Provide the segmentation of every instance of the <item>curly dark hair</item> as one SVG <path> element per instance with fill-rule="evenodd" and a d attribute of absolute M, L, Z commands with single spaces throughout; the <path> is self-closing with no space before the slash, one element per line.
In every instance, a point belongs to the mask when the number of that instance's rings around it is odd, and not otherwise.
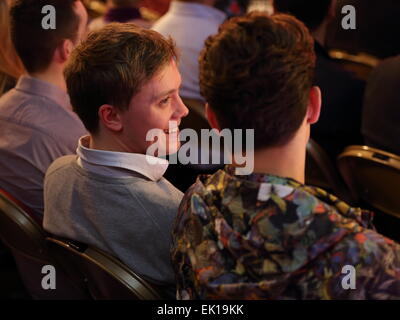
<path fill-rule="evenodd" d="M 313 47 L 313 40 L 304 24 L 291 16 L 281 14 L 270 17 L 264 13 L 254 12 L 242 17 L 231 18 L 221 26 L 218 34 L 208 38 L 200 57 L 200 90 L 210 107 L 216 114 L 219 123 L 222 128 L 236 129 L 255 129 L 255 149 L 285 144 L 296 132 L 304 119 L 308 105 L 309 93 L 313 83 L 315 63 L 315 55 Z"/>
<path fill-rule="evenodd" d="M 332 0 L 274 0 L 273 4 L 275 12 L 290 14 L 294 16 L 305 24 L 309 29 L 313 31 L 321 25 L 324 20 L 328 15 L 329 9 L 332 3 Z"/>

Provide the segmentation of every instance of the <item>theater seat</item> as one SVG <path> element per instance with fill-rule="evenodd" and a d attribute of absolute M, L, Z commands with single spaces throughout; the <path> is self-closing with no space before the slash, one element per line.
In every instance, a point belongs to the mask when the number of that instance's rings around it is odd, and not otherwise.
<path fill-rule="evenodd" d="M 122 262 L 101 250 L 76 241 L 54 237 L 48 237 L 47 240 L 50 252 L 69 275 L 79 282 L 84 281 L 93 299 L 98 300 L 155 300 L 162 299 L 162 292 L 136 274 L 126 266 Z"/>
<path fill-rule="evenodd" d="M 342 179 L 336 167 L 332 162 L 326 153 L 314 140 L 310 139 L 307 145 L 306 162 L 306 184 L 319 187 L 335 195 L 342 200 L 350 204 L 354 204 L 354 198 L 352 198 L 349 190 Z"/>
<path fill-rule="evenodd" d="M 379 64 L 380 60 L 373 56 L 366 54 L 362 53 L 356 54 L 351 54 L 347 52 L 340 50 L 331 50 L 329 53 L 330 57 L 334 59 L 341 64 L 344 69 L 348 71 L 353 73 L 356 77 L 362 80 L 367 81 L 372 70 Z"/>
<path fill-rule="evenodd" d="M 347 184 L 355 197 L 361 200 L 383 212 L 391 215 L 400 218 L 400 157 L 396 155 L 378 149 L 365 146 L 349 146 L 338 158 L 338 162 L 340 171 Z"/>
<path fill-rule="evenodd" d="M 78 286 L 74 283 L 62 272 L 58 269 L 54 260 L 48 255 L 46 243 L 45 239 L 46 233 L 30 214 L 21 207 L 24 205 L 18 205 L 15 199 L 4 191 L 0 189 L 0 238 L 4 245 L 9 248 L 15 260 L 20 275 L 25 287 L 33 299 L 43 300 L 80 299 L 86 299 L 90 297 Z M 48 264 L 56 268 L 56 290 L 42 288 L 42 280 L 47 273 L 42 273 L 42 268 Z"/>

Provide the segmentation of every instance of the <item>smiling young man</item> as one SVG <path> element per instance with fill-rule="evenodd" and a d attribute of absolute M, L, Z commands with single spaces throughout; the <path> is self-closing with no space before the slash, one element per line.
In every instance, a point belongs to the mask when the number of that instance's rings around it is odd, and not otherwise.
<path fill-rule="evenodd" d="M 54 162 L 47 172 L 45 180 L 45 207 L 44 226 L 46 230 L 56 235 L 74 239 L 100 248 L 118 257 L 134 271 L 153 283 L 173 287 L 175 280 L 169 257 L 171 227 L 183 194 L 162 177 L 169 163 L 158 158 L 157 164 L 151 164 L 145 152 L 154 141 L 147 141 L 147 133 L 152 129 L 162 129 L 166 134 L 166 152 L 175 152 L 180 145 L 176 131 L 182 117 L 186 116 L 188 112 L 179 95 L 181 79 L 176 63 L 176 55 L 174 45 L 156 32 L 144 29 L 131 24 L 113 23 L 96 32 L 90 34 L 86 42 L 79 46 L 73 54 L 65 73 L 72 105 L 91 135 L 80 138 L 76 156 L 63 157 Z M 175 123 L 170 132 L 170 122 Z"/>

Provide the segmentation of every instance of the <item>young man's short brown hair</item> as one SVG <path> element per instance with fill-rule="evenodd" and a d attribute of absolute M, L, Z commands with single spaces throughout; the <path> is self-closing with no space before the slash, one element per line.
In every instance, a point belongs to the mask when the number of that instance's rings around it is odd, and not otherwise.
<path fill-rule="evenodd" d="M 81 0 L 16 0 L 10 10 L 12 39 L 17 52 L 21 59 L 27 71 L 31 73 L 44 71 L 49 66 L 56 48 L 64 39 L 69 39 L 75 42 L 78 36 L 79 18 L 74 9 L 75 2 Z M 56 29 L 43 29 L 42 24 L 42 19 L 47 15 L 42 13 L 42 8 L 47 5 L 52 5 L 56 11 Z"/>
<path fill-rule="evenodd" d="M 218 34 L 208 38 L 200 59 L 200 91 L 215 113 L 222 128 L 237 129 L 255 129 L 255 149 L 285 144 L 296 132 L 304 119 L 308 104 L 309 93 L 312 86 L 315 64 L 315 55 L 313 47 L 313 40 L 305 26 L 291 15 L 275 15 L 270 17 L 265 14 L 255 12 L 242 17 L 230 19 L 221 26 Z"/>
<path fill-rule="evenodd" d="M 98 31 L 90 33 L 87 40 L 75 49 L 65 70 L 65 74 L 68 90 L 74 110 L 78 115 L 89 132 L 97 133 L 99 123 L 98 110 L 104 104 L 112 105 L 121 110 L 128 109 L 131 99 L 147 81 L 151 79 L 160 69 L 173 59 L 177 58 L 175 47 L 171 39 L 166 39 L 155 31 L 144 29 L 130 23 L 111 23 Z"/>

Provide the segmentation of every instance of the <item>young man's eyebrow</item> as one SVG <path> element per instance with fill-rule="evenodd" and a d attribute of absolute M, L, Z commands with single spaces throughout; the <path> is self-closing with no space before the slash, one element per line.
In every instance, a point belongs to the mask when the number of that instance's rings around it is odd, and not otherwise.
<path fill-rule="evenodd" d="M 172 89 L 164 92 L 154 97 L 154 100 L 157 100 L 165 96 L 174 92 L 178 90 L 179 89 L 174 88 L 176 89 Z"/>

